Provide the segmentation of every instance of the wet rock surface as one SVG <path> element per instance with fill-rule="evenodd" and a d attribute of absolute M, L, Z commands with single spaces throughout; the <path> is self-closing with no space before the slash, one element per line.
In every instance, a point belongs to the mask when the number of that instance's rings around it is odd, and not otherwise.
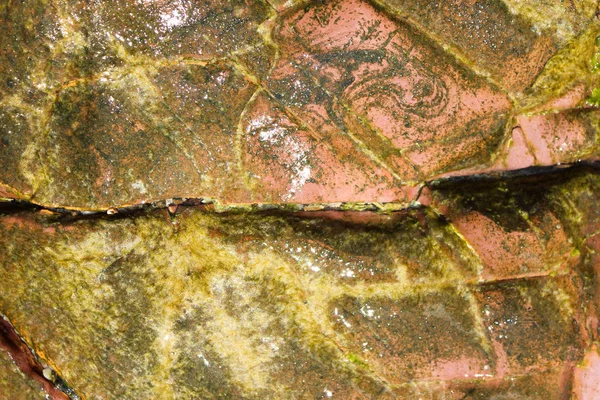
<path fill-rule="evenodd" d="M 0 2 L 0 318 L 0 397 L 74 399 L 203 398 L 478 399 L 499 398 L 590 399 L 597 396 L 600 249 L 599 176 L 600 32 L 595 1 L 566 2 L 495 0 L 433 2 L 384 0 L 314 1 L 40 1 Z"/>
<path fill-rule="evenodd" d="M 254 203 L 303 204 L 346 202 L 391 202 L 407 205 L 418 198 L 416 188 L 434 178 L 597 160 L 598 48 L 594 40 L 600 33 L 593 1 L 583 1 L 571 6 L 553 6 L 545 2 L 529 7 L 507 0 L 435 2 L 353 1 L 308 3 L 119 1 L 109 6 L 101 2 L 66 1 L 3 3 L 0 70 L 1 157 L 6 161 L 0 175 L 0 197 L 20 199 L 51 208 L 103 210 L 175 198 L 209 199 L 227 207 Z"/>
<path fill-rule="evenodd" d="M 561 398 L 575 390 L 591 390 L 583 384 L 573 388 L 573 370 L 597 336 L 596 240 L 600 218 L 593 201 L 600 193 L 600 181 L 595 169 L 568 170 L 530 181 L 521 179 L 483 181 L 457 192 L 452 185 L 433 189 L 434 207 L 380 214 L 371 212 L 308 212 L 216 213 L 206 208 L 180 206 L 174 215 L 165 209 L 110 217 L 76 217 L 32 211 L 5 212 L 1 218 L 0 261 L 5 288 L 0 294 L 2 312 L 36 353 L 80 398 L 213 398 L 393 398 L 428 394 L 431 399 L 479 393 L 476 398 L 497 395 Z"/>
<path fill-rule="evenodd" d="M 2 391 L 4 397 L 8 399 L 16 399 L 20 398 L 25 399 L 46 399 L 46 394 L 41 389 L 18 369 L 10 358 L 7 353 L 1 352 L 0 355 L 0 388 Z"/>

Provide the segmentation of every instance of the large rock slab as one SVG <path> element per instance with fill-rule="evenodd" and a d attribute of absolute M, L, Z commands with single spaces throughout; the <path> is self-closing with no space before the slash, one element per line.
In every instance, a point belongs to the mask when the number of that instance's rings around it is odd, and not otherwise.
<path fill-rule="evenodd" d="M 559 2 L 533 1 L 525 3 L 513 0 L 456 0 L 437 2 L 418 0 L 401 1 L 397 0 L 382 0 L 381 3 L 393 13 L 401 15 L 417 24 L 452 47 L 459 57 L 464 57 L 477 68 L 481 68 L 511 91 L 520 91 L 529 87 L 533 82 L 551 56 L 565 43 L 584 30 L 592 20 L 597 10 L 597 4 L 592 0 L 579 2 L 570 6 Z"/>
<path fill-rule="evenodd" d="M 496 395 L 560 398 L 571 391 L 573 368 L 585 355 L 586 349 L 598 336 L 596 250 L 600 217 L 594 205 L 600 194 L 598 173 L 579 169 L 550 175 L 543 180 L 476 180 L 459 187 L 446 183 L 432 190 L 432 207 L 386 214 L 368 212 L 216 213 L 207 208 L 180 206 L 174 215 L 165 209 L 101 217 L 71 217 L 31 211 L 16 211 L 0 215 L 0 274 L 7 290 L 0 292 L 0 310 L 40 358 L 79 396 L 90 398 L 308 398 L 390 398 L 423 395 L 438 398 L 455 394 L 478 393 L 479 398 Z M 576 391 L 591 391 L 581 376 Z"/>
<path fill-rule="evenodd" d="M 600 29 L 594 0 L 573 2 L 490 0 L 433 2 L 384 0 L 312 1 L 129 1 L 32 0 L 0 3 L 0 280 L 0 396 L 11 398 L 339 398 L 432 398 L 585 398 L 597 393 L 600 253 L 599 175 Z"/>
<path fill-rule="evenodd" d="M 375 4 L 363 0 L 305 3 L 119 1 L 109 6 L 99 2 L 32 1 L 0 5 L 0 158 L 4 161 L 0 177 L 0 198 L 26 200 L 46 207 L 93 211 L 178 198 L 196 198 L 236 207 L 254 203 L 319 204 L 346 202 L 392 202 L 404 207 L 417 200 L 420 184 L 435 178 L 595 160 L 598 156 L 597 70 L 598 48 L 594 40 L 600 33 L 591 2 L 585 1 L 576 7 L 553 6 L 541 1 L 538 8 L 497 0 L 426 3 L 385 1 Z M 554 30 L 541 13 L 557 23 Z"/>

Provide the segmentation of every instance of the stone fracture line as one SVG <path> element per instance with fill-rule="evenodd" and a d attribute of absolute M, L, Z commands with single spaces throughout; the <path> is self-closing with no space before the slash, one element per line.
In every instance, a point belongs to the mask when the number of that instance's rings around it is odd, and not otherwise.
<path fill-rule="evenodd" d="M 33 349 L 19 334 L 16 329 L 6 317 L 0 314 L 0 349 L 8 353 L 18 368 L 22 371 L 24 375 L 36 382 L 51 400 L 80 399 L 75 391 L 67 385 L 61 377 L 57 375 L 56 370 L 48 366 L 44 366 L 44 362 L 36 353 Z"/>
<path fill-rule="evenodd" d="M 0 204 L 9 209 L 13 207 L 17 209 L 30 209 L 36 212 L 42 210 L 49 214 L 60 214 L 85 217 L 107 214 L 111 216 L 118 213 L 125 215 L 144 210 L 150 210 L 166 208 L 177 205 L 186 206 L 200 206 L 208 211 L 213 211 L 218 213 L 227 212 L 273 212 L 282 211 L 289 212 L 350 211 L 375 212 L 384 214 L 424 207 L 422 203 L 430 201 L 429 194 L 422 193 L 424 188 L 429 188 L 433 191 L 445 190 L 475 183 L 490 184 L 504 180 L 508 183 L 517 179 L 527 179 L 535 177 L 560 179 L 563 174 L 570 171 L 588 170 L 595 174 L 600 170 L 600 162 L 594 161 L 588 162 L 583 161 L 573 164 L 563 164 L 544 167 L 530 167 L 520 170 L 438 178 L 419 184 L 416 198 L 411 201 L 395 202 L 341 202 L 319 203 L 260 203 L 222 204 L 219 199 L 206 197 L 196 198 L 179 198 L 157 199 L 138 204 L 125 204 L 99 209 L 79 207 L 61 207 L 51 206 L 39 203 L 32 199 L 26 200 L 0 197 Z M 4 186 L 18 194 L 18 191 L 5 184 L 0 183 L 0 187 Z M 436 205 L 430 205 L 429 208 L 436 210 Z"/>

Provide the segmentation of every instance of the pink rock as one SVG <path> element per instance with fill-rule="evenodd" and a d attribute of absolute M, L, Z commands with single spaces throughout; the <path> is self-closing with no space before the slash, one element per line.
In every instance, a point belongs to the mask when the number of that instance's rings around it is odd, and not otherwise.
<path fill-rule="evenodd" d="M 504 167 L 508 169 L 514 169 L 525 168 L 533 165 L 535 160 L 529 149 L 521 127 L 517 127 L 512 130 L 512 140 L 504 161 Z"/>
<path fill-rule="evenodd" d="M 300 128 L 283 112 L 276 107 L 263 95 L 259 95 L 242 122 L 242 128 L 245 132 L 244 161 L 244 168 L 249 174 L 249 183 L 253 191 L 252 201 L 261 202 L 277 202 L 310 203 L 348 201 L 398 201 L 407 200 L 407 196 L 403 193 L 400 182 L 391 173 L 358 149 L 347 136 L 335 136 L 327 140 L 320 140 L 312 130 Z"/>
<path fill-rule="evenodd" d="M 587 353 L 584 358 L 582 363 L 575 368 L 574 375 L 573 392 L 572 394 L 574 399 L 581 400 L 594 400 L 600 398 L 600 357 L 597 346 L 593 345 L 591 349 Z"/>
<path fill-rule="evenodd" d="M 281 58 L 270 79 L 271 91 L 288 95 L 282 99 L 293 113 L 327 141 L 336 136 L 347 136 L 352 144 L 405 182 L 425 179 L 435 173 L 486 160 L 489 156 L 488 147 L 494 145 L 502 133 L 510 105 L 505 95 L 486 82 L 468 72 L 445 54 L 440 48 L 400 21 L 394 21 L 365 2 L 351 1 L 323 6 L 316 6 L 287 17 L 285 26 L 279 33 L 285 56 Z"/>
<path fill-rule="evenodd" d="M 596 129 L 591 122 L 589 112 L 568 111 L 556 114 L 536 115 L 531 117 L 523 116 L 517 117 L 517 122 L 523 132 L 526 143 L 526 147 L 530 149 L 535 159 L 535 165 L 550 165 L 573 162 L 585 157 L 595 144 Z"/>
<path fill-rule="evenodd" d="M 526 17 L 516 13 L 505 2 L 497 0 L 449 0 L 432 2 L 428 0 L 381 0 L 379 4 L 416 25 L 425 29 L 433 36 L 442 41 L 462 56 L 478 67 L 488 71 L 493 79 L 499 82 L 510 91 L 522 91 L 530 86 L 553 53 L 559 46 L 560 38 L 555 37 L 553 29 L 543 32 Z M 569 14 L 570 19 L 578 22 L 568 34 L 575 35 L 587 25 L 591 18 L 588 7 L 565 7 L 564 18 Z M 532 3 L 532 8 L 537 7 Z"/>
<path fill-rule="evenodd" d="M 483 262 L 483 269 L 480 277 L 484 280 L 503 279 L 509 277 L 513 279 L 521 277 L 546 275 L 552 272 L 566 267 L 566 263 L 570 262 L 572 247 L 569 243 L 563 227 L 558 219 L 550 213 L 532 216 L 525 228 L 510 230 L 478 212 L 471 212 L 452 219 L 452 223 L 477 253 Z M 545 235 L 538 234 L 545 231 Z"/>

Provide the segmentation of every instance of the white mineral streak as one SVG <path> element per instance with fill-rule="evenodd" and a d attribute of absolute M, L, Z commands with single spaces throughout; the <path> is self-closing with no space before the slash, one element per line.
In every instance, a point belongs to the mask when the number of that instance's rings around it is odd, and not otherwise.
<path fill-rule="evenodd" d="M 147 193 L 147 189 L 143 181 L 139 180 L 138 180 L 132 184 L 132 188 L 138 190 L 141 194 L 145 194 Z"/>
<path fill-rule="evenodd" d="M 207 324 L 210 328 L 206 335 L 212 343 L 212 347 L 222 359 L 229 361 L 234 378 L 241 386 L 258 390 L 267 388 L 270 381 L 268 372 L 265 367 L 271 364 L 284 342 L 283 338 L 266 334 L 275 322 L 273 315 L 252 305 L 261 294 L 260 287 L 252 285 L 247 285 L 242 276 L 223 275 L 215 278 L 211 283 L 212 301 L 206 305 L 206 310 L 213 317 Z M 225 299 L 232 288 L 241 288 L 245 290 L 236 292 L 236 299 L 239 310 L 243 310 L 234 316 L 226 305 Z"/>
<path fill-rule="evenodd" d="M 250 121 L 246 131 L 254 136 L 258 133 L 259 140 L 262 144 L 284 148 L 281 154 L 287 156 L 284 158 L 280 158 L 280 162 L 286 169 L 292 173 L 290 185 L 287 194 L 281 198 L 285 201 L 290 200 L 296 193 L 300 192 L 304 185 L 311 178 L 311 168 L 308 162 L 309 146 L 301 141 L 286 128 L 281 126 L 269 116 L 260 116 Z"/>
<path fill-rule="evenodd" d="M 182 5 L 178 3 L 177 7 L 161 14 L 160 16 L 163 26 L 169 30 L 178 27 L 184 23 L 184 19 L 185 11 Z"/>

